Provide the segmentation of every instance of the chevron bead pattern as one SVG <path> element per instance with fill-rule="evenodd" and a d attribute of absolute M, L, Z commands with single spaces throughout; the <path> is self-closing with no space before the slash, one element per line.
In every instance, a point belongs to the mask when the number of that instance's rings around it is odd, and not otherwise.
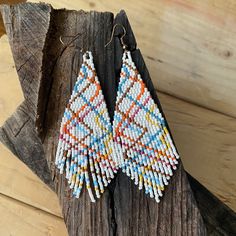
<path fill-rule="evenodd" d="M 113 125 L 113 133 L 114 139 L 117 144 L 117 150 L 120 154 L 117 162 L 124 172 L 134 180 L 136 185 L 139 185 L 139 189 L 145 188 L 146 195 L 147 193 L 158 202 L 159 201 L 165 186 L 176 168 L 179 156 L 173 143 L 170 135 L 166 126 L 166 123 L 161 113 L 152 98 L 134 64 L 129 51 L 125 51 L 122 58 L 123 62 L 118 89 Z"/>
<path fill-rule="evenodd" d="M 59 143 L 57 148 L 55 164 L 60 170 L 61 175 L 65 171 L 68 181 L 75 197 L 79 198 L 84 181 L 92 202 L 95 202 L 95 198 L 92 193 L 95 193 L 98 199 L 104 191 L 104 186 L 107 186 L 117 171 L 115 151 L 112 134 L 112 128 L 107 109 L 100 85 L 98 78 L 96 75 L 91 52 L 86 52 L 83 56 L 83 61 L 77 81 L 74 86 L 72 94 L 63 116 L 60 129 Z"/>

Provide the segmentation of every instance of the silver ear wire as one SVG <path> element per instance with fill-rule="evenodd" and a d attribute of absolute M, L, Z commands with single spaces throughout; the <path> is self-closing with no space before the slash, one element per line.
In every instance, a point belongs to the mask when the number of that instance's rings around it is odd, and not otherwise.
<path fill-rule="evenodd" d="M 74 46 L 72 45 L 71 44 L 82 34 L 80 33 L 79 33 L 74 36 L 60 36 L 59 38 L 59 42 L 60 40 L 61 44 L 65 46 L 66 48 L 70 46 Z M 65 38 L 65 37 L 70 38 L 72 38 L 71 41 L 70 40 L 68 44 L 65 44 L 62 39 L 62 37 Z M 83 48 L 80 48 L 80 51 L 83 52 L 84 52 Z"/>
<path fill-rule="evenodd" d="M 123 31 L 123 34 L 120 38 L 121 43 L 124 50 L 128 47 L 127 46 L 124 42 L 123 39 L 126 34 L 126 30 L 124 26 L 121 24 L 116 24 L 113 26 L 112 33 L 110 39 L 105 45 L 106 48 L 112 41 L 114 36 L 115 28 L 118 26 L 122 27 Z"/>

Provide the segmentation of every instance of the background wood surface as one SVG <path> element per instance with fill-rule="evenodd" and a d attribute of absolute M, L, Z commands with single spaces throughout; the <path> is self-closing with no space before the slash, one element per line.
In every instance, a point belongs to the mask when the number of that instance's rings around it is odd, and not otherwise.
<path fill-rule="evenodd" d="M 236 6 L 234 1 L 209 1 L 147 1 L 143 2 L 125 1 L 101 1 L 97 2 L 79 1 L 61 1 L 48 1 L 56 7 L 61 8 L 107 11 L 118 12 L 122 7 L 126 10 L 138 42 L 138 46 L 142 51 L 153 81 L 159 92 L 159 96 L 186 169 L 195 177 L 222 200 L 232 208 L 236 210 L 236 199 L 235 194 L 236 190 L 235 159 L 235 116 L 234 112 L 235 90 L 234 46 L 235 38 L 234 25 L 236 24 L 235 17 Z M 25 203 L 60 216 L 60 209 L 55 206 L 55 195 L 21 163 L 12 155 L 1 146 L 0 152 L 5 164 L 0 164 L 1 185 L 0 190 L 2 194 L 10 196 L 10 199 L 18 199 Z M 1 123 L 13 112 L 23 99 L 7 39 L 5 35 L 0 38 L 0 75 L 5 87 L 1 87 L 0 105 L 1 113 L 0 117 Z M 19 185 L 21 181 L 30 187 L 31 191 L 25 191 Z M 36 188 L 41 188 L 43 198 L 35 194 Z M 17 235 L 30 235 L 27 226 L 23 232 Z M 48 224 L 53 228 L 55 221 L 48 220 Z M 22 226 L 27 223 L 22 216 L 21 221 Z M 14 222 L 8 217 L 8 224 Z M 5 208 L 0 212 L 8 212 Z M 35 208 L 28 209 L 35 212 Z M 62 230 L 60 235 L 65 235 Z M 38 235 L 44 235 L 40 232 L 39 231 Z M 56 222 L 63 225 L 63 222 Z"/>
<path fill-rule="evenodd" d="M 109 47 L 104 47 L 111 34 L 113 25 L 117 23 L 121 24 L 126 28 L 125 42 L 132 53 L 133 59 L 149 91 L 161 110 L 159 101 L 140 52 L 136 47 L 136 41 L 124 11 L 120 12 L 115 18 L 112 13 L 57 10 L 52 9 L 50 5 L 26 3 L 14 7 L 3 5 L 1 9 L 5 27 L 13 54 L 17 71 L 25 99 L 12 116 L 5 122 L 0 131 L 0 140 L 49 186 L 53 187 L 50 175 L 51 163 L 55 163 L 55 154 L 61 118 L 77 76 L 82 57 L 81 48 L 92 51 L 96 69 L 104 95 L 110 116 L 112 121 L 115 104 L 117 83 L 120 73 L 123 52 L 119 37 L 114 38 Z M 60 175 L 58 171 L 52 171 L 52 177 L 61 205 L 64 219 L 70 236 L 85 235 L 185 235 L 206 235 L 206 228 L 181 163 L 180 163 L 177 171 L 159 204 L 144 195 L 144 191 L 139 191 L 137 187 L 120 171 L 105 192 L 102 198 L 98 200 L 96 204 L 91 204 L 87 193 L 84 189 L 80 200 L 71 197 L 71 190 L 64 175 Z M 73 46 L 66 47 L 59 41 L 60 36 L 71 35 L 75 32 L 80 32 L 81 36 L 74 42 Z M 173 226 L 168 226 L 171 221 Z"/>

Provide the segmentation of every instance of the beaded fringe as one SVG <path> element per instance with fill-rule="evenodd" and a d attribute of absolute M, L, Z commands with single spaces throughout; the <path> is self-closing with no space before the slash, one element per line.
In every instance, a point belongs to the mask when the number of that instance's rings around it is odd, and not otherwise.
<path fill-rule="evenodd" d="M 117 171 L 116 157 L 114 144 L 112 134 L 112 128 L 107 109 L 100 85 L 99 81 L 94 68 L 93 59 L 91 52 L 86 52 L 83 56 L 83 62 L 69 102 L 65 110 L 60 129 L 59 143 L 57 148 L 55 164 L 60 170 L 61 175 L 65 171 L 68 181 L 75 197 L 79 198 L 84 181 L 92 202 L 95 202 L 94 192 L 99 199 L 104 190 L 104 186 L 107 186 Z"/>
<path fill-rule="evenodd" d="M 139 186 L 139 189 L 145 188 L 145 193 L 148 194 L 158 202 L 159 202 L 165 185 L 168 185 L 168 181 L 173 174 L 173 169 L 175 171 L 179 156 L 173 143 L 170 135 L 166 126 L 166 123 L 162 115 L 146 87 L 132 60 L 131 55 L 129 51 L 124 51 L 122 62 L 123 60 L 118 89 L 113 125 L 113 137 L 116 143 L 117 152 L 122 153 L 123 154 L 118 155 L 118 165 L 124 172 L 134 180 L 135 184 Z"/>

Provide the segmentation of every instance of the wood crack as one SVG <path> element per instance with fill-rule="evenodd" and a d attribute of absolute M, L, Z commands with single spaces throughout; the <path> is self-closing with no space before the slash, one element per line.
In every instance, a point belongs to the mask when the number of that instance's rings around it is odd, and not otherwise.
<path fill-rule="evenodd" d="M 26 63 L 30 61 L 30 60 L 34 55 L 35 54 L 31 54 L 28 59 L 25 60 L 23 64 L 21 64 L 19 68 L 18 67 L 17 72 L 19 72 Z M 37 53 L 37 52 L 36 51 L 36 53 Z"/>
<path fill-rule="evenodd" d="M 30 120 L 30 118 L 29 118 L 20 126 L 22 127 L 19 127 L 18 131 L 15 133 L 14 134 L 15 139 L 18 135 L 18 133 L 19 135 L 21 131 Z"/>

